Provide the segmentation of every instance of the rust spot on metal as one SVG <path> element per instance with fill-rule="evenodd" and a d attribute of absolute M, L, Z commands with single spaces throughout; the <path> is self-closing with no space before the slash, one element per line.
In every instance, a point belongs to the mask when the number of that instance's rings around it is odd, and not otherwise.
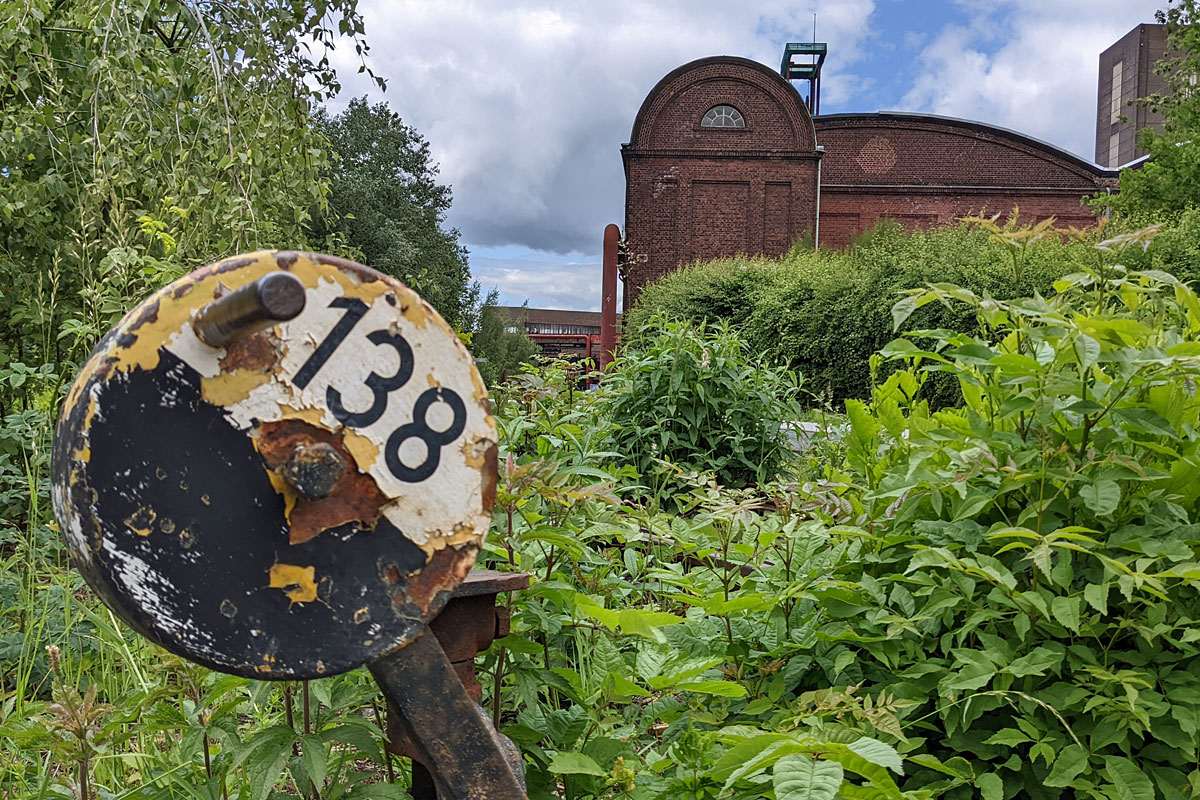
<path fill-rule="evenodd" d="M 299 259 L 299 253 L 292 251 L 281 251 L 276 254 L 276 262 L 280 269 L 287 270 Z"/>
<path fill-rule="evenodd" d="M 226 347 L 226 354 L 218 361 L 222 370 L 243 370 L 266 371 L 273 366 L 277 358 L 276 341 L 269 331 L 262 331 L 234 339 Z"/>
<path fill-rule="evenodd" d="M 357 624 L 363 624 L 370 619 L 368 607 L 363 607 L 357 610 L 356 610 L 353 616 L 353 621 Z"/>
<path fill-rule="evenodd" d="M 377 522 L 387 498 L 379 489 L 373 478 L 354 469 L 345 469 L 327 496 L 313 499 L 298 495 L 288 517 L 290 544 L 299 544 L 310 540 L 324 531 L 352 522 L 371 529 Z M 322 444 L 330 445 L 341 457 L 344 464 L 356 463 L 340 435 L 298 419 L 286 419 L 259 424 L 254 443 L 270 471 L 281 476 L 298 448 Z"/>
<path fill-rule="evenodd" d="M 482 473 L 483 480 L 482 491 L 482 509 L 485 514 L 490 514 L 495 502 L 497 489 L 498 467 L 498 446 L 493 442 L 488 448 L 484 456 L 485 461 Z"/>
<path fill-rule="evenodd" d="M 165 534 L 169 535 L 174 533 L 176 529 L 176 525 L 174 521 L 170 519 L 165 518 L 159 521 L 159 529 Z"/>
<path fill-rule="evenodd" d="M 474 563 L 477 548 L 469 546 L 460 549 L 445 547 L 435 552 L 422 568 L 411 573 L 407 576 L 402 586 L 390 590 L 394 610 L 401 615 L 414 609 L 423 617 L 429 615 L 435 603 L 444 594 L 448 596 L 464 579 Z"/>
<path fill-rule="evenodd" d="M 393 586 L 399 583 L 403 577 L 401 572 L 395 563 L 390 563 L 383 568 L 382 573 L 383 580 L 389 585 Z"/>

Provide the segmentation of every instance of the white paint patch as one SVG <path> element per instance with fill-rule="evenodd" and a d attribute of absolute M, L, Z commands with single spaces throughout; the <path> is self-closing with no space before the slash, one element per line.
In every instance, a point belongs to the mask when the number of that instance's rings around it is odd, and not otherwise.
<path fill-rule="evenodd" d="M 366 412 L 381 395 L 386 407 L 372 424 L 352 429 L 373 444 L 379 455 L 372 462 L 358 466 L 375 480 L 382 493 L 392 501 L 382 509 L 386 518 L 416 544 L 422 545 L 466 527 L 484 533 L 491 520 L 482 511 L 483 478 L 479 458 L 497 438 L 485 408 L 476 398 L 476 382 L 472 359 L 452 331 L 430 319 L 418 325 L 404 315 L 398 294 L 378 296 L 304 388 L 296 386 L 292 379 L 348 313 L 346 308 L 333 305 L 343 294 L 342 286 L 324 276 L 307 293 L 305 310 L 295 319 L 276 327 L 283 354 L 270 380 L 226 408 L 226 419 L 238 429 L 248 431 L 255 422 L 275 421 L 304 410 L 320 410 L 322 426 L 337 433 L 341 427 L 326 404 L 332 390 L 340 396 L 343 407 L 351 413 Z M 452 442 L 437 449 L 437 470 L 427 479 L 417 483 L 403 481 L 389 469 L 386 456 L 390 438 L 403 426 L 423 422 L 413 416 L 417 398 L 434 386 L 457 392 L 467 412 L 463 432 Z M 206 378 L 218 375 L 224 349 L 208 347 L 197 339 L 189 322 L 172 336 L 166 347 Z M 377 332 L 399 333 L 413 350 L 412 375 L 404 385 L 389 392 L 375 392 L 367 382 L 373 374 L 377 380 L 395 376 L 401 368 L 398 348 L 370 341 L 368 337 Z M 431 456 L 418 439 L 397 437 L 392 442 L 405 466 L 415 467 Z M 435 402 L 424 421 L 432 432 L 448 429 L 453 415 L 447 403 Z"/>
<path fill-rule="evenodd" d="M 91 564 L 93 560 L 91 549 L 83 530 L 81 523 L 70 497 L 70 488 L 57 481 L 53 483 L 52 494 L 52 500 L 56 517 L 59 521 L 73 551 L 87 564 Z"/>
<path fill-rule="evenodd" d="M 137 607 L 155 619 L 155 624 L 177 640 L 200 652 L 207 653 L 213 642 L 212 635 L 192 622 L 190 615 L 179 604 L 180 597 L 176 588 L 143 560 L 134 554 L 118 548 L 110 536 L 106 534 L 101 545 L 109 557 L 115 582 L 132 598 Z M 191 598 L 190 606 L 197 604 L 195 598 Z"/>

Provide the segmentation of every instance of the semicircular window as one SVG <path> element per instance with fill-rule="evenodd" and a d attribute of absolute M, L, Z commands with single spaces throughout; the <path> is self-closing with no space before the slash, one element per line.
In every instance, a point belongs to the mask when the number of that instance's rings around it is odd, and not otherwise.
<path fill-rule="evenodd" d="M 701 121 L 701 127 L 712 128 L 745 128 L 746 124 L 743 116 L 737 109 L 729 105 L 717 105 L 707 111 Z"/>

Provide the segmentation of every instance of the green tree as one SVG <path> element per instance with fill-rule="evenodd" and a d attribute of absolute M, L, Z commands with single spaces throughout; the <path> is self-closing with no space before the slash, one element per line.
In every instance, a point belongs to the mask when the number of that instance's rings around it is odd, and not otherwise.
<path fill-rule="evenodd" d="M 353 99 L 345 110 L 333 117 L 322 111 L 318 119 L 337 156 L 329 174 L 331 214 L 323 223 L 325 233 L 338 232 L 349 245 L 357 249 L 366 263 L 405 282 L 429 300 L 452 325 L 469 330 L 471 313 L 478 300 L 478 289 L 470 278 L 466 249 L 460 244 L 458 230 L 445 228 L 445 215 L 452 202 L 451 187 L 438 182 L 438 170 L 426 139 L 384 103 L 370 105 L 365 98 Z"/>
<path fill-rule="evenodd" d="M 529 362 L 539 350 L 522 330 L 508 330 L 512 323 L 497 309 L 498 293 L 494 288 L 484 300 L 478 311 L 478 324 L 472 335 L 471 349 L 481 375 L 488 386 L 495 386 L 517 373 L 522 364 Z"/>
<path fill-rule="evenodd" d="M 339 34 L 348 36 L 362 55 L 367 49 L 355 0 L 244 0 L 238 3 L 168 0 L 17 0 L 0 9 L 0 181 L 0 363 L 71 363 L 80 357 L 126 308 L 164 281 L 208 261 L 258 247 L 306 247 L 311 209 L 326 205 L 325 146 L 319 130 L 311 126 L 312 109 L 340 89 L 327 55 Z"/>
<path fill-rule="evenodd" d="M 1141 168 L 1124 170 L 1121 174 L 1119 195 L 1103 199 L 1103 203 L 1126 215 L 1148 218 L 1177 213 L 1200 203 L 1200 96 L 1195 81 L 1200 72 L 1200 6 L 1196 0 L 1174 0 L 1169 8 L 1156 14 L 1158 20 L 1168 26 L 1168 57 L 1159 62 L 1156 69 L 1165 79 L 1168 89 L 1166 93 L 1146 98 L 1144 102 L 1164 113 L 1163 131 L 1145 130 L 1141 141 L 1151 157 Z"/>

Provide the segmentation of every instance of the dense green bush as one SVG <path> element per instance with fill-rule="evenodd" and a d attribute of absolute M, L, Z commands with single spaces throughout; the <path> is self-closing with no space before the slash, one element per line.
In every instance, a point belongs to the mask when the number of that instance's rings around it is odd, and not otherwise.
<path fill-rule="evenodd" d="M 615 425 L 612 449 L 646 476 L 660 459 L 692 470 L 712 472 L 724 486 L 739 487 L 769 481 L 777 475 L 790 453 L 783 425 L 799 418 L 798 383 L 790 371 L 756 363 L 747 344 L 726 322 L 714 327 L 659 320 L 650 322 L 640 341 L 625 348 L 606 376 L 600 409 Z"/>
<path fill-rule="evenodd" d="M 635 342 L 640 328 L 655 315 L 694 320 L 731 320 L 743 334 L 753 350 L 802 373 L 808 390 L 836 401 L 868 395 L 871 382 L 869 358 L 891 338 L 891 308 L 901 291 L 935 282 L 952 282 L 1001 299 L 1048 292 L 1054 279 L 1095 259 L 1087 244 L 1061 239 L 1046 226 L 1024 232 L 1019 240 L 1000 240 L 996 224 L 986 223 L 907 234 L 896 224 L 884 224 L 862 236 L 848 252 L 796 250 L 781 260 L 735 258 L 697 265 L 674 273 L 647 288 L 626 318 L 626 332 Z M 972 316 L 960 308 L 929 306 L 913 319 L 916 325 L 967 330 L 973 326 Z M 952 386 L 933 393 L 943 403 L 956 400 Z"/>
<path fill-rule="evenodd" d="M 844 590 L 818 600 L 830 617 L 819 638 L 852 653 L 841 681 L 888 693 L 907 708 L 900 714 L 909 748 L 922 744 L 927 753 L 910 759 L 918 769 L 905 788 L 923 787 L 964 798 L 977 791 L 990 800 L 1015 797 L 1194 798 L 1200 737 L 1200 564 L 1200 469 L 1195 458 L 1200 449 L 1200 299 L 1168 273 L 1125 271 L 1110 256 L 1101 268 L 1061 278 L 1054 298 L 997 302 L 949 285 L 916 292 L 896 307 L 898 320 L 922 304 L 951 302 L 979 320 L 977 333 L 931 332 L 893 341 L 883 352 L 908 366 L 877 387 L 869 403 L 850 400 L 846 496 L 853 508 L 842 516 L 871 541 L 874 552 L 844 574 Z M 926 403 L 910 399 L 930 371 L 952 375 L 961 385 L 965 406 L 933 413 Z M 824 688 L 827 673 L 807 677 L 813 688 Z"/>

